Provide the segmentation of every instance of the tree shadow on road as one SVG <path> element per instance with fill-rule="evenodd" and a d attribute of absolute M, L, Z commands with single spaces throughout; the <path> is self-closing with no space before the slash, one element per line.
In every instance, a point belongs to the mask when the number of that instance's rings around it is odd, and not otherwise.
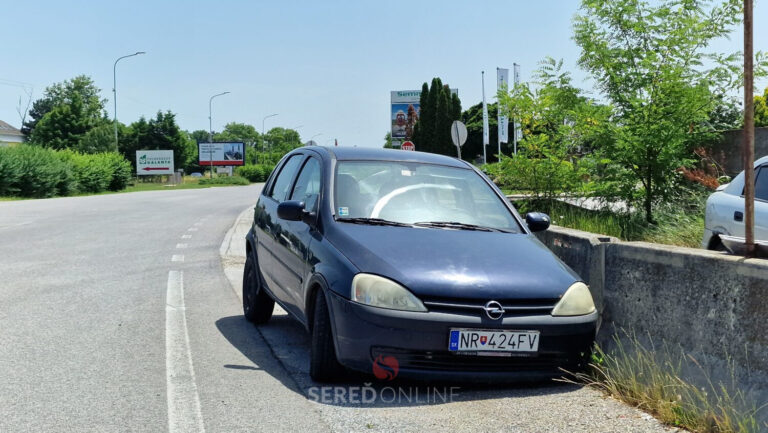
<path fill-rule="evenodd" d="M 548 380 L 521 383 L 475 384 L 435 381 L 430 382 L 406 380 L 380 381 L 375 376 L 349 371 L 342 381 L 330 384 L 314 382 L 308 375 L 309 364 L 310 338 L 304 327 L 284 313 L 275 315 L 266 325 L 254 326 L 241 315 L 222 318 L 216 321 L 217 328 L 228 341 L 253 363 L 255 367 L 225 365 L 224 368 L 235 368 L 261 370 L 281 381 L 286 387 L 317 403 L 338 406 L 383 407 L 402 407 L 509 398 L 523 398 L 576 392 L 581 386 Z"/>

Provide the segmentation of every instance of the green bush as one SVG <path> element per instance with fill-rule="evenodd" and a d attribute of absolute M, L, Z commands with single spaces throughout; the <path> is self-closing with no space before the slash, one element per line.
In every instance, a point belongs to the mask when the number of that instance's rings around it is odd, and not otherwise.
<path fill-rule="evenodd" d="M 201 185 L 248 185 L 250 184 L 249 180 L 243 177 L 237 176 L 233 176 L 231 177 L 228 176 L 224 177 L 206 178 L 202 178 L 197 182 Z"/>
<path fill-rule="evenodd" d="M 275 166 L 264 164 L 247 164 L 236 169 L 236 174 L 247 179 L 252 182 L 265 182 L 267 178 L 271 173 L 274 167 Z"/>
<path fill-rule="evenodd" d="M 21 145 L 13 147 L 0 148 L 0 196 L 41 197 L 65 196 L 80 193 L 95 193 L 109 190 L 120 190 L 125 188 L 132 175 L 130 163 L 117 153 L 82 154 L 69 150 L 58 151 L 36 146 Z"/>
<path fill-rule="evenodd" d="M 74 179 L 71 166 L 57 157 L 56 152 L 52 150 L 33 146 L 21 145 L 0 149 L 0 194 L 5 195 L 42 198 L 74 193 L 73 183 Z"/>

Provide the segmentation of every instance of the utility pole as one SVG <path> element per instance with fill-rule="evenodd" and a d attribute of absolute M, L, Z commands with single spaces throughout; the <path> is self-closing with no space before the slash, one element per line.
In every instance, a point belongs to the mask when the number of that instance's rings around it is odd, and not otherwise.
<path fill-rule="evenodd" d="M 743 146 L 745 181 L 744 195 L 745 205 L 745 257 L 755 257 L 754 226 L 754 204 L 755 200 L 754 160 L 754 112 L 753 89 L 753 0 L 744 0 L 744 117 Z"/>

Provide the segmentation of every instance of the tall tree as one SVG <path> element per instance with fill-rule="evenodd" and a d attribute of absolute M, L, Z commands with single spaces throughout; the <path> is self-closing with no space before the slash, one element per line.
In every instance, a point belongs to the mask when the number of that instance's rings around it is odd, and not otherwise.
<path fill-rule="evenodd" d="M 36 123 L 29 137 L 30 142 L 34 144 L 55 149 L 76 148 L 84 136 L 92 129 L 107 122 L 106 120 L 99 116 L 99 112 L 88 106 L 87 102 L 78 93 L 74 93 L 67 102 L 56 105 L 40 119 Z"/>
<path fill-rule="evenodd" d="M 690 163 L 689 135 L 693 126 L 706 121 L 717 99 L 740 81 L 738 73 L 740 56 L 704 52 L 713 40 L 728 36 L 740 19 L 740 1 L 732 0 L 713 6 L 708 1 L 686 0 L 670 0 L 650 3 L 640 0 L 582 0 L 581 11 L 574 19 L 575 40 L 581 49 L 579 64 L 591 73 L 601 91 L 614 108 L 616 143 L 603 149 L 607 158 L 615 162 L 621 169 L 615 179 L 627 199 L 641 203 L 647 221 L 653 222 L 653 209 L 656 203 L 669 197 L 678 178 L 675 170 Z"/>
<path fill-rule="evenodd" d="M 223 130 L 219 133 L 214 133 L 214 141 L 223 142 L 229 141 L 238 142 L 242 142 L 251 147 L 261 147 L 261 134 L 259 134 L 254 126 L 243 123 L 231 122 L 226 124 Z"/>
<path fill-rule="evenodd" d="M 422 86 L 420 97 L 419 120 L 424 116 L 424 110 L 427 105 L 427 100 L 429 92 L 429 85 L 425 82 Z M 421 151 L 420 145 L 424 140 L 424 135 L 421 128 L 420 122 L 417 121 L 413 128 L 412 141 Z"/>
<path fill-rule="evenodd" d="M 461 105 L 457 94 L 452 96 L 449 85 L 443 85 L 441 79 L 436 77 L 431 81 L 431 85 L 423 84 L 421 93 L 419 118 L 414 127 L 414 134 L 413 141 L 419 151 L 438 153 L 452 156 L 456 156 L 456 150 L 451 141 L 450 128 L 452 122 L 459 119 L 461 115 Z"/>
<path fill-rule="evenodd" d="M 43 97 L 34 102 L 28 114 L 29 119 L 22 124 L 22 131 L 27 137 L 31 136 L 35 128 L 45 115 L 58 106 L 71 105 L 76 102 L 83 105 L 72 111 L 78 111 L 81 116 L 91 119 L 96 119 L 105 117 L 104 107 L 107 100 L 100 98 L 100 89 L 96 86 L 91 78 L 85 75 L 81 75 L 60 83 L 56 83 L 46 88 Z"/>
<path fill-rule="evenodd" d="M 178 127 L 173 113 L 169 111 L 164 112 L 158 111 L 155 117 L 147 121 L 143 116 L 137 121 L 131 124 L 128 130 L 128 137 L 119 141 L 121 153 L 135 166 L 136 150 L 174 150 L 174 167 L 183 168 L 197 157 L 197 146 L 190 135 Z"/>

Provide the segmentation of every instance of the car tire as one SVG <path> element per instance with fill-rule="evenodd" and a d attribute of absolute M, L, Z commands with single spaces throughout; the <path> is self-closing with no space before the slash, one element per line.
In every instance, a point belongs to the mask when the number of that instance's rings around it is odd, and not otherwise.
<path fill-rule="evenodd" d="M 243 276 L 242 296 L 244 316 L 247 320 L 255 324 L 264 324 L 271 318 L 274 308 L 274 301 L 267 293 L 264 289 L 259 271 L 254 258 L 249 254 L 246 260 Z"/>
<path fill-rule="evenodd" d="M 310 377 L 317 382 L 332 382 L 339 379 L 344 369 L 339 363 L 336 355 L 329 311 L 325 296 L 322 290 L 318 290 L 314 306 L 313 323 L 311 341 L 310 370 Z"/>

